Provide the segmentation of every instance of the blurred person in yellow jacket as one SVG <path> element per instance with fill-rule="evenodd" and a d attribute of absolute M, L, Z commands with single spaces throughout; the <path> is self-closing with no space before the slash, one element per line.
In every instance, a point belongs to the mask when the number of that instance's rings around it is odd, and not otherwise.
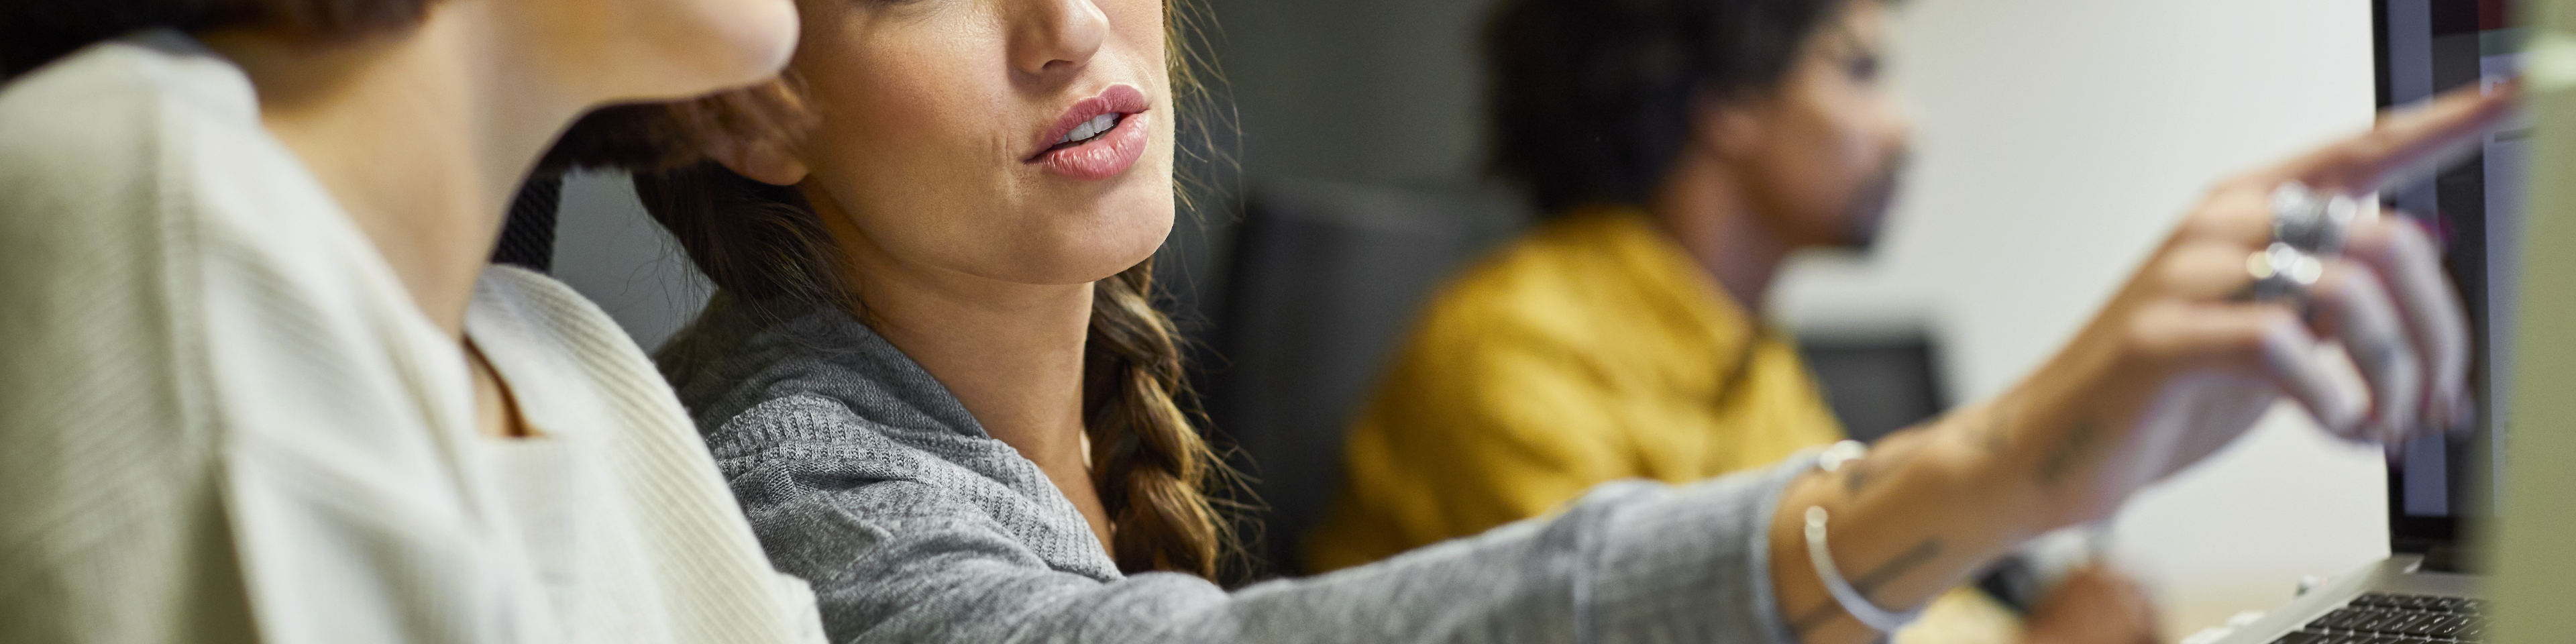
<path fill-rule="evenodd" d="M 1867 248 L 1874 241 L 1905 155 L 1908 126 L 1880 74 L 1891 9 L 1884 0 L 1508 0 L 1497 11 L 1486 38 L 1496 171 L 1530 192 L 1549 219 L 1445 287 L 1427 309 L 1348 434 L 1346 476 L 1332 514 L 1306 541 L 1306 562 L 1318 572 L 1369 563 L 1403 551 L 1547 513 L 1597 484 L 1628 477 L 1683 483 L 1762 466 L 1845 436 L 1790 339 L 1761 319 L 1765 296 L 1787 256 L 1803 248 Z M 2135 585 L 2114 572 L 2079 570 L 2036 606 L 2026 623 L 1972 590 L 1952 592 L 1898 639 L 1905 642 L 2144 642 L 2155 640 L 2153 610 Z"/>

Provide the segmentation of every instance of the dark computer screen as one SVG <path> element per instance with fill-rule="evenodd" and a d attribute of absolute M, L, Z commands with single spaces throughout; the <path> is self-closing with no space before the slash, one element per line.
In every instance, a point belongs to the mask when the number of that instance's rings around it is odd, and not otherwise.
<path fill-rule="evenodd" d="M 2446 247 L 2449 266 L 2470 311 L 2477 354 L 2471 370 L 2478 415 L 2472 432 L 2462 436 L 2430 437 L 2411 443 L 2389 477 L 2393 548 L 2404 553 L 2452 545 L 2464 530 L 2474 530 L 2480 518 L 2493 515 L 2509 419 L 2503 381 L 2511 365 L 2510 329 L 2518 274 L 2527 124 L 2514 124 L 2490 133 L 2477 155 L 2428 179 L 2382 192 L 2385 209 L 2425 221 Z M 2445 90 L 2511 76 L 2519 71 L 2522 31 L 2509 26 L 2506 0 L 2381 0 L 2376 3 L 2379 105 L 2400 110 Z"/>

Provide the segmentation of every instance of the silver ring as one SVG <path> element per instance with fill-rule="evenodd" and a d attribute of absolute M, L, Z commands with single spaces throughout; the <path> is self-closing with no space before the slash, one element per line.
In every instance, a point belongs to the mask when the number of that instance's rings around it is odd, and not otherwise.
<path fill-rule="evenodd" d="M 2272 194 L 2273 240 L 2308 253 L 2329 256 L 2339 254 L 2344 243 L 2346 231 L 2360 215 L 2361 205 L 2357 200 L 2343 194 L 2321 195 L 2299 181 L 2288 181 L 2279 185 Z"/>
<path fill-rule="evenodd" d="M 2322 276 L 2323 262 L 2313 255 L 2302 251 L 2285 242 L 2276 242 L 2264 250 L 2249 254 L 2246 266 L 2248 273 L 2254 278 L 2244 299 L 2260 302 L 2290 301 L 2305 302 L 2309 288 Z"/>

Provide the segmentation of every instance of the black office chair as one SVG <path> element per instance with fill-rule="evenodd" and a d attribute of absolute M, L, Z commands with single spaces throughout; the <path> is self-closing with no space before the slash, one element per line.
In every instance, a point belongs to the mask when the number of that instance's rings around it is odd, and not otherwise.
<path fill-rule="evenodd" d="M 1941 383 L 1936 345 L 1927 329 L 1917 328 L 1880 333 L 1858 334 L 1804 334 L 1799 339 L 1801 352 L 1833 411 L 1850 438 L 1874 443 L 1879 437 L 1935 417 L 1951 405 Z"/>
<path fill-rule="evenodd" d="M 512 265 L 543 273 L 551 271 L 557 218 L 561 201 L 563 181 L 561 176 L 530 178 L 516 193 L 501 236 L 490 259 L 491 263 Z"/>
<path fill-rule="evenodd" d="M 1520 229 L 1527 216 L 1515 200 L 1463 192 L 1442 192 L 1320 182 L 1271 182 L 1252 187 L 1236 231 L 1222 317 L 1212 341 L 1220 356 L 1209 379 L 1207 407 L 1215 427 L 1241 451 L 1236 466 L 1254 478 L 1250 486 L 1261 504 L 1251 522 L 1259 527 L 1254 578 L 1301 573 L 1297 542 L 1328 510 L 1340 478 L 1343 430 L 1378 380 L 1379 372 L 1420 307 L 1445 278 L 1486 249 Z"/>

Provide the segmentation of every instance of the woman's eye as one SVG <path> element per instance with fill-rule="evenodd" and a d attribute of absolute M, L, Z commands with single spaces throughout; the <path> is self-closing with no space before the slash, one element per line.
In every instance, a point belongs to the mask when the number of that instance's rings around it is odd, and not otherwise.
<path fill-rule="evenodd" d="M 1875 81 L 1881 73 L 1881 62 L 1879 57 L 1875 55 L 1860 55 L 1854 57 L 1848 64 L 1848 72 L 1851 77 L 1857 80 L 1868 81 Z"/>

